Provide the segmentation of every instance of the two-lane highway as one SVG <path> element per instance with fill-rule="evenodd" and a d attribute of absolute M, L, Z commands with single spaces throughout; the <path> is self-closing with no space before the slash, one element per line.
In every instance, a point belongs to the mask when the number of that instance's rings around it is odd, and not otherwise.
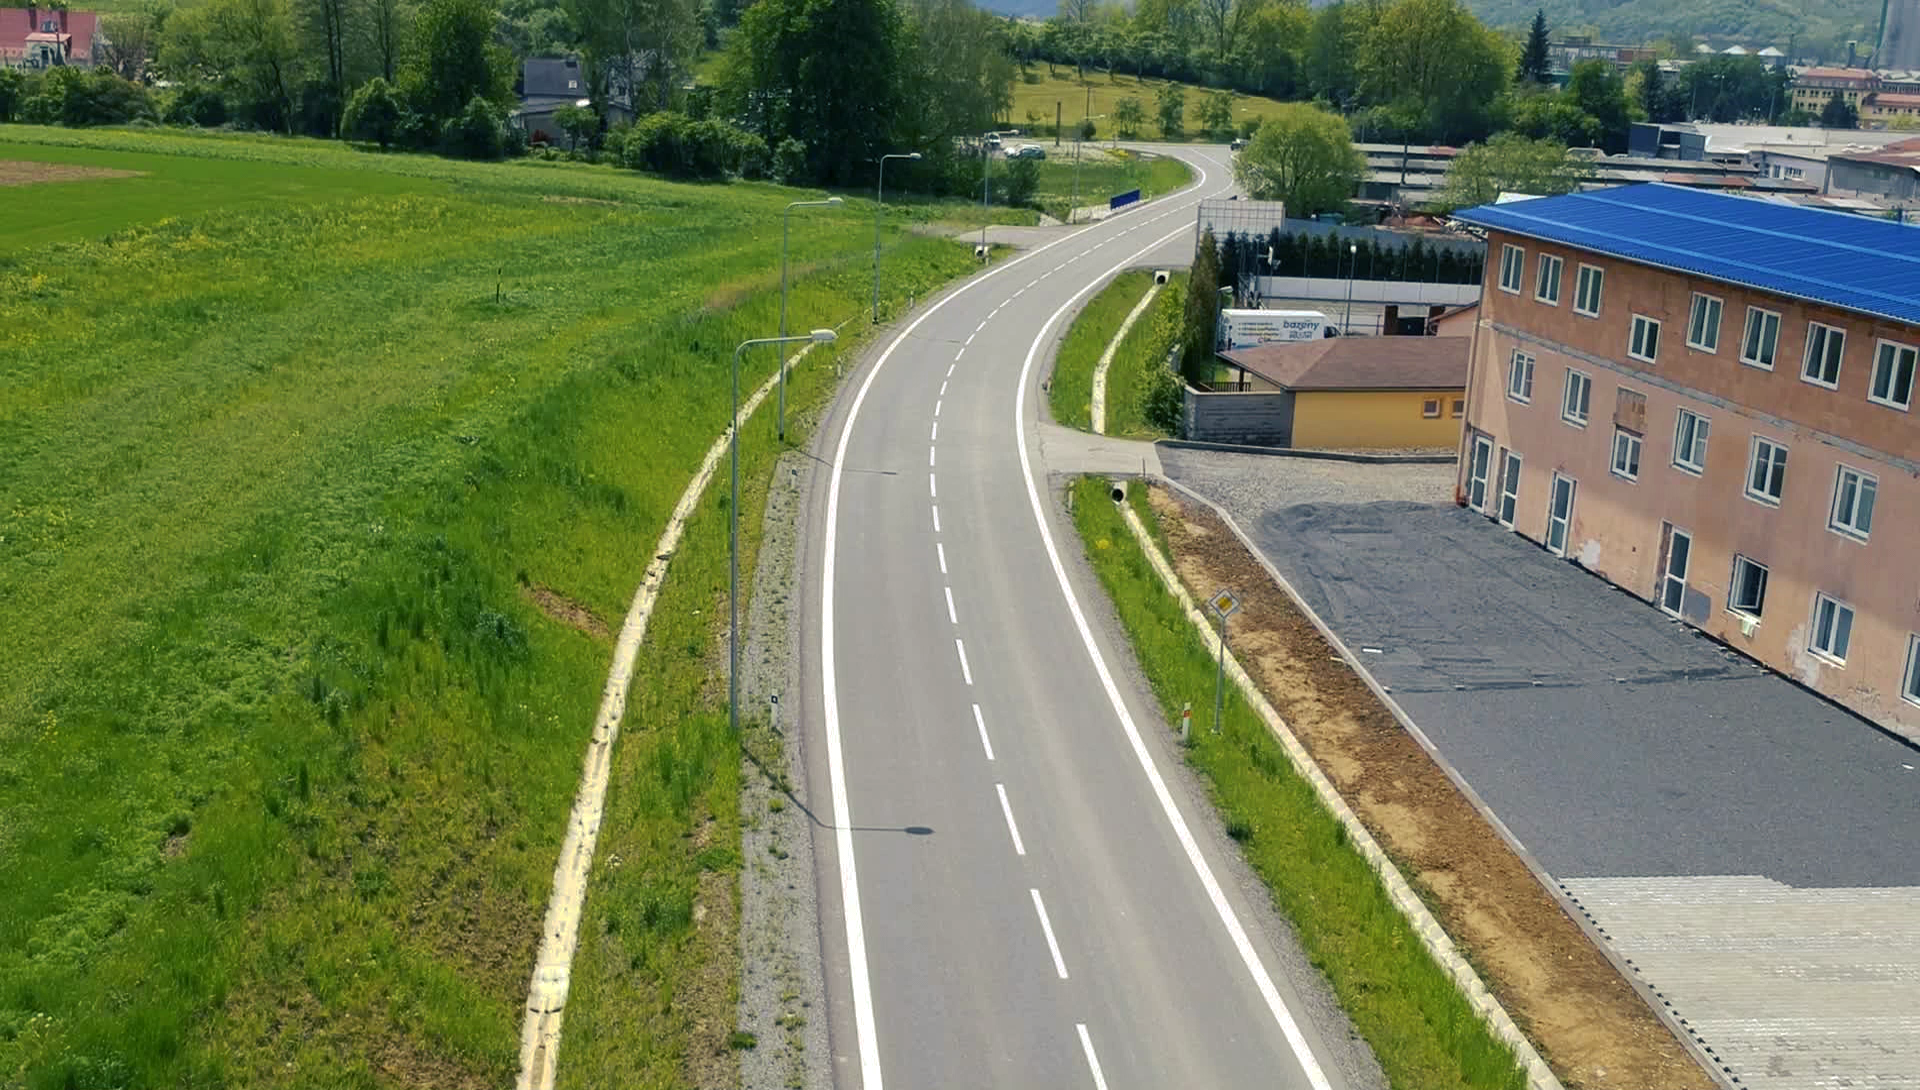
<path fill-rule="evenodd" d="M 1115 675 L 1125 653 L 1091 624 L 1064 559 L 1080 546 L 1056 517 L 1033 437 L 1047 349 L 1079 303 L 1122 269 L 1155 261 L 1183 267 L 1191 257 L 1195 203 L 1231 186 L 1224 149 L 1179 149 L 1198 179 L 1188 190 L 1015 256 L 938 299 L 887 341 L 830 420 L 809 560 L 807 733 L 811 783 L 832 796 L 818 855 L 834 1051 L 841 1087 L 1342 1087 L 1254 915 L 1226 871 L 1217 837 L 1198 834 L 1213 820 L 1168 785 L 1154 705 Z"/>

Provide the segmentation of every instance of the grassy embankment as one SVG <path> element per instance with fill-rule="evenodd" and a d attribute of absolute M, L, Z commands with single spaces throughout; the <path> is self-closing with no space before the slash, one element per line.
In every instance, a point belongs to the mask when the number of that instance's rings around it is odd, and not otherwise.
<path fill-rule="evenodd" d="M 1509 1050 L 1492 1035 L 1441 968 L 1434 963 L 1365 860 L 1351 848 L 1341 825 L 1321 807 L 1310 785 L 1299 777 L 1261 719 L 1230 686 L 1220 734 L 1211 734 L 1206 713 L 1197 716 L 1187 760 L 1203 776 L 1226 827 L 1285 915 L 1396 1089 L 1435 1090 L 1478 1088 L 1516 1090 L 1526 1083 Z M 1169 725 L 1184 701 L 1205 709 L 1214 687 L 1215 662 L 1134 542 L 1102 478 L 1083 478 L 1074 483 L 1074 517 L 1088 556 L 1118 615 Z M 1157 526 L 1144 489 L 1134 488 L 1128 500 L 1150 527 Z"/>
<path fill-rule="evenodd" d="M 1150 285 L 1150 273 L 1145 270 L 1122 273 L 1079 312 L 1060 348 L 1049 384 L 1049 404 L 1056 422 L 1083 430 L 1090 430 L 1092 380 L 1099 358 L 1130 311 Z M 1161 368 L 1174 337 L 1187 272 L 1176 272 L 1123 338 L 1108 369 L 1106 434 L 1130 438 L 1160 438 L 1167 434 L 1145 421 L 1143 400 L 1150 378 Z"/>
<path fill-rule="evenodd" d="M 0 674 L 0 1082 L 32 1087 L 150 1085 L 499 1086 L 512 1080 L 528 970 L 566 816 L 619 619 L 672 504 L 728 416 L 727 359 L 736 341 L 775 330 L 779 210 L 796 192 L 769 186 L 683 187 L 604 169 L 451 163 L 304 141 L 0 127 L 0 157 L 141 172 L 140 176 L 18 187 L 0 211 L 0 591 L 8 648 Z M 632 884 L 589 899 L 589 926 L 623 925 L 621 1074 L 601 1084 L 680 1086 L 689 1055 L 732 1027 L 731 996 L 688 987 L 730 937 L 701 936 L 687 898 L 709 871 L 729 898 L 738 824 L 734 749 L 710 681 L 717 599 L 725 588 L 725 490 L 692 522 L 635 676 L 614 801 Z M 794 219 L 794 328 L 839 322 L 865 304 L 872 219 L 858 206 Z M 924 292 L 971 265 L 963 247 L 892 232 L 887 293 Z M 775 441 L 766 411 L 744 432 L 751 536 Z M 791 394 L 802 406 L 822 398 L 831 370 L 824 352 L 800 372 Z M 746 383 L 772 373 L 770 350 L 749 358 Z"/>
<path fill-rule="evenodd" d="M 1097 363 L 1128 314 L 1151 285 L 1151 273 L 1142 269 L 1124 272 L 1101 290 L 1076 314 L 1056 356 L 1048 387 L 1049 402 L 1055 422 L 1085 431 L 1091 429 L 1091 390 Z"/>
<path fill-rule="evenodd" d="M 1144 201 L 1178 189 L 1192 181 L 1192 170 L 1180 160 L 1164 156 L 1140 156 L 1124 149 L 1112 150 L 1086 145 L 1078 172 L 1077 191 L 1071 146 L 1065 148 L 1062 156 L 1042 161 L 1035 203 L 1049 215 L 1064 221 L 1073 207 L 1104 206 L 1108 198 L 1138 188 Z M 1052 153 L 1051 143 L 1043 145 Z"/>
<path fill-rule="evenodd" d="M 1138 98 L 1146 116 L 1136 140 L 1166 141 L 1157 121 L 1157 94 L 1169 81 L 1089 70 L 1084 84 L 1076 76 L 1072 65 L 1055 65 L 1051 77 L 1044 62 L 1032 65 L 1025 80 L 1017 76 L 1013 85 L 1012 124 L 1030 129 L 1029 112 L 1035 113 L 1050 135 L 1058 103 L 1064 131 L 1071 135 L 1084 113 L 1096 118 L 1096 137 L 1105 141 L 1114 137 L 1114 105 L 1125 96 Z M 1278 112 L 1280 101 L 1259 96 L 1235 94 L 1235 126 Z M 1198 132 L 1200 99 L 1209 89 L 1189 84 L 1175 84 L 1185 90 L 1185 140 L 1207 142 L 1212 138 Z M 1091 92 L 1091 110 L 1087 109 L 1089 88 Z"/>

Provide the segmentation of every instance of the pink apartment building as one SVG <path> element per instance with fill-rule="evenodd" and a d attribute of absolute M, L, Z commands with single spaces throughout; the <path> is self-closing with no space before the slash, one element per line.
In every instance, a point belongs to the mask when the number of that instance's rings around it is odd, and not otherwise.
<path fill-rule="evenodd" d="M 1470 357 L 1459 495 L 1465 504 L 1890 730 L 1920 739 L 1920 422 L 1913 416 L 1920 341 L 1920 229 L 1855 216 L 1654 184 L 1479 207 L 1457 216 L 1488 233 L 1488 271 Z"/>

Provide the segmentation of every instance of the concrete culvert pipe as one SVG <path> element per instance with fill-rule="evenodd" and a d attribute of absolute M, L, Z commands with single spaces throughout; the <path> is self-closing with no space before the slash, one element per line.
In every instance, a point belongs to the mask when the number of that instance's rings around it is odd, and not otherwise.
<path fill-rule="evenodd" d="M 1126 502 L 1127 494 L 1127 483 L 1124 481 L 1117 481 L 1112 484 L 1110 495 L 1113 502 L 1117 504 L 1121 504 Z"/>

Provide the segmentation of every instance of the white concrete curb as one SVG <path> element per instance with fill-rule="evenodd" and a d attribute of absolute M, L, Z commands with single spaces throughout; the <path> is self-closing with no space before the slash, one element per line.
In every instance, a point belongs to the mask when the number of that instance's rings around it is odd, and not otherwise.
<path fill-rule="evenodd" d="M 1092 430 L 1097 434 L 1105 435 L 1105 420 L 1106 378 L 1109 367 L 1120 345 L 1142 313 L 1146 310 L 1164 285 L 1155 282 L 1124 320 L 1099 359 L 1092 381 L 1091 404 L 1091 418 Z"/>
<path fill-rule="evenodd" d="M 1477 974 L 1377 842 L 1340 795 L 1229 649 L 1224 659 L 1229 677 L 1283 746 L 1297 772 L 1310 782 L 1322 805 L 1341 823 L 1354 847 L 1369 861 L 1393 900 L 1437 963 L 1448 973 L 1474 1009 L 1514 1052 L 1527 1075 L 1530 1090 L 1562 1090 L 1561 1083 Z M 1218 637 L 1131 506 L 1121 505 L 1122 513 L 1135 539 L 1168 590 L 1176 596 L 1190 622 L 1201 635 L 1211 654 L 1219 654 Z"/>
<path fill-rule="evenodd" d="M 728 429 L 715 441 L 678 502 L 646 568 L 620 632 L 558 862 L 528 996 L 522 1036 L 518 1090 L 550 1090 L 554 1083 L 563 1012 L 569 990 L 571 964 L 577 943 L 581 911 L 603 811 L 612 749 L 620 731 L 633 665 L 672 558 L 688 521 L 727 454 L 733 430 Z M 733 427 L 741 427 L 776 387 L 781 374 L 778 369 L 742 405 Z M 810 342 L 788 360 L 785 370 L 790 373 L 813 348 Z"/>

